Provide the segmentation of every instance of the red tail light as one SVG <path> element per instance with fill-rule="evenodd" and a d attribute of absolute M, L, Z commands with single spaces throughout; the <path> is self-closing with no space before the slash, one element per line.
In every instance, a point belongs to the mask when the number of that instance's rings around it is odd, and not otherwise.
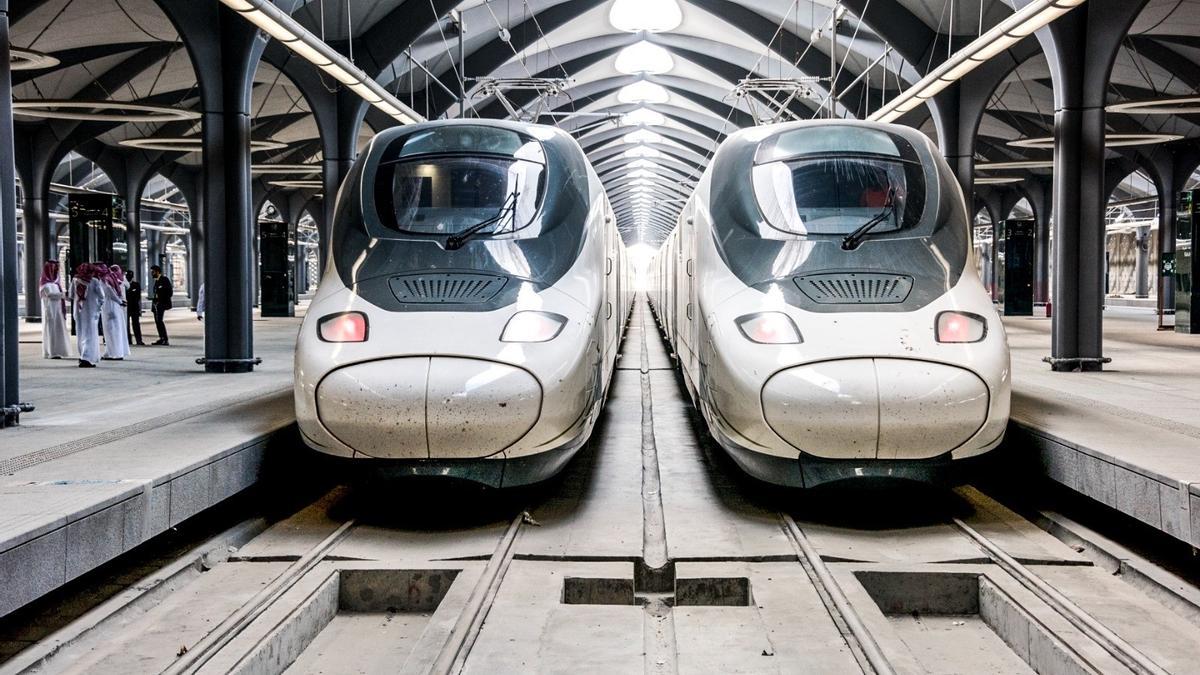
<path fill-rule="evenodd" d="M 363 342 L 367 340 L 368 334 L 368 323 L 366 315 L 360 312 L 346 312 L 322 317 L 318 324 L 318 336 L 323 341 L 336 343 Z"/>
<path fill-rule="evenodd" d="M 986 322 L 981 316 L 963 312 L 945 311 L 938 314 L 935 321 L 936 335 L 936 340 L 941 343 L 970 343 L 982 341 L 986 335 Z"/>

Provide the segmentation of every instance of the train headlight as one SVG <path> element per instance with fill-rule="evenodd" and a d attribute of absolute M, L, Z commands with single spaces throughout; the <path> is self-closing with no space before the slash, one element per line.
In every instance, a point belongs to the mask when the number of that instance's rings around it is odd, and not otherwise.
<path fill-rule="evenodd" d="M 735 320 L 739 329 L 746 338 L 754 342 L 764 344 L 799 344 L 803 342 L 801 334 L 793 322 L 787 315 L 780 312 L 763 312 L 741 316 Z"/>
<path fill-rule="evenodd" d="M 520 311 L 513 315 L 506 325 L 500 338 L 501 342 L 524 343 L 546 342 L 552 340 L 561 332 L 567 321 L 566 317 L 554 313 L 539 311 Z"/>
<path fill-rule="evenodd" d="M 328 315 L 320 319 L 318 323 L 318 336 L 322 341 L 336 343 L 363 342 L 367 340 L 368 334 L 368 321 L 366 315 L 361 312 L 353 311 Z"/>
<path fill-rule="evenodd" d="M 982 341 L 986 335 L 987 324 L 983 317 L 969 313 L 953 311 L 943 311 L 938 314 L 935 320 L 935 332 L 936 340 L 941 343 L 970 343 Z"/>

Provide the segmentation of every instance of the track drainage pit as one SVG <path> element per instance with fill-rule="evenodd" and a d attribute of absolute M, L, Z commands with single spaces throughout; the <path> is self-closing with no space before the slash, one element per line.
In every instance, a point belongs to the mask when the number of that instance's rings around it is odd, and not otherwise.
<path fill-rule="evenodd" d="M 676 579 L 675 590 L 675 606 L 709 606 L 744 607 L 753 605 L 750 581 L 747 577 L 686 577 Z"/>
<path fill-rule="evenodd" d="M 626 605 L 645 604 L 650 596 L 670 606 L 706 606 L 741 607 L 753 605 L 750 580 L 744 577 L 687 577 L 674 580 L 674 591 L 662 592 L 636 588 L 634 579 L 624 578 L 600 578 L 566 577 L 563 584 L 562 603 L 570 605 Z"/>
<path fill-rule="evenodd" d="M 627 578 L 600 578 L 564 577 L 562 603 L 570 605 L 637 605 L 634 589 L 633 579 Z"/>
<path fill-rule="evenodd" d="M 889 621 L 897 636 L 927 672 L 1018 673 L 1080 673 L 1091 672 L 1063 642 L 1051 633 L 1025 609 L 984 575 L 972 573 L 857 571 L 855 576 Z"/>
<path fill-rule="evenodd" d="M 405 663 L 460 570 L 345 569 L 331 574 L 279 623 L 243 660 L 240 672 L 273 673 L 365 672 L 395 672 Z"/>

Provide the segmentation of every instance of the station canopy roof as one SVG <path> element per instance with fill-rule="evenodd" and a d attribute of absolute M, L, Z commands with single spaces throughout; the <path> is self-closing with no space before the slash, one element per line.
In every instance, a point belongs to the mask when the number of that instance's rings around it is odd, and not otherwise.
<path fill-rule="evenodd" d="M 354 0 L 276 0 L 296 20 L 352 58 L 398 98 L 426 117 L 522 117 L 560 126 L 574 133 L 607 185 L 625 240 L 658 244 L 668 232 L 711 154 L 726 135 L 768 117 L 764 92 L 738 91 L 742 81 L 784 80 L 793 83 L 768 92 L 780 100 L 793 94 L 781 118 L 863 117 L 922 76 L 944 55 L 1001 22 L 1014 11 L 1006 0 L 845 0 L 838 10 L 830 0 Z M 146 103 L 199 112 L 198 82 L 178 31 L 155 0 L 13 0 L 12 45 L 56 58 L 56 65 L 13 72 L 15 101 L 73 100 Z M 1129 33 L 1115 62 L 1108 94 L 1110 103 L 1195 95 L 1200 85 L 1200 0 L 1149 0 Z M 979 163 L 1050 160 L 1050 150 L 1015 146 L 1010 142 L 1053 135 L 1054 99 L 1047 59 L 1034 46 L 995 57 L 1012 61 L 1011 71 L 993 94 L 978 132 L 977 159 Z M 309 101 L 287 72 L 290 66 L 269 49 L 257 72 L 251 109 L 253 138 L 278 144 L 254 152 L 254 163 L 319 164 L 322 150 Z M 122 145 L 132 139 L 199 136 L 199 118 L 159 122 L 85 122 L 88 141 L 115 152 L 154 152 Z M 1169 134 L 1188 144 L 1200 136 L 1200 115 L 1110 113 L 1110 133 Z M 450 9 L 462 15 L 467 97 L 459 104 L 459 37 Z M 928 110 L 923 105 L 901 119 L 937 138 Z M 1048 167 L 979 169 L 983 176 L 1046 175 Z M 369 113 L 358 138 L 360 145 L 391 119 Z M 18 132 L 62 123 L 24 115 L 17 117 Z M 200 152 L 171 152 L 171 161 L 186 168 L 199 165 Z M 830 103 L 830 73 L 835 73 L 836 104 Z"/>

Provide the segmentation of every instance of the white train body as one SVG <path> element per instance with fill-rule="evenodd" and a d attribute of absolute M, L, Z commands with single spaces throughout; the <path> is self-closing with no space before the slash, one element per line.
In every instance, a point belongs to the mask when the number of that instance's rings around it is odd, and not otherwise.
<path fill-rule="evenodd" d="M 372 469 L 391 474 L 456 477 L 499 487 L 537 482 L 555 474 L 586 441 L 600 413 L 630 308 L 625 253 L 601 184 L 575 141 L 561 130 L 537 125 L 474 120 L 425 123 L 388 130 L 378 135 L 356 163 L 339 194 L 329 259 L 299 335 L 295 366 L 295 402 L 298 424 L 307 445 L 322 453 L 361 460 Z"/>
<path fill-rule="evenodd" d="M 960 189 L 933 145 L 920 133 L 904 127 L 839 121 L 795 123 L 756 128 L 732 135 L 717 152 L 652 266 L 651 303 L 680 365 L 689 391 L 714 437 L 741 468 L 757 478 L 784 485 L 807 486 L 858 476 L 898 476 L 927 480 L 959 460 L 981 455 L 1001 443 L 1010 413 L 1010 363 L 1004 328 L 971 263 L 969 222 Z M 850 242 L 847 237 L 878 215 L 883 219 Z"/>

